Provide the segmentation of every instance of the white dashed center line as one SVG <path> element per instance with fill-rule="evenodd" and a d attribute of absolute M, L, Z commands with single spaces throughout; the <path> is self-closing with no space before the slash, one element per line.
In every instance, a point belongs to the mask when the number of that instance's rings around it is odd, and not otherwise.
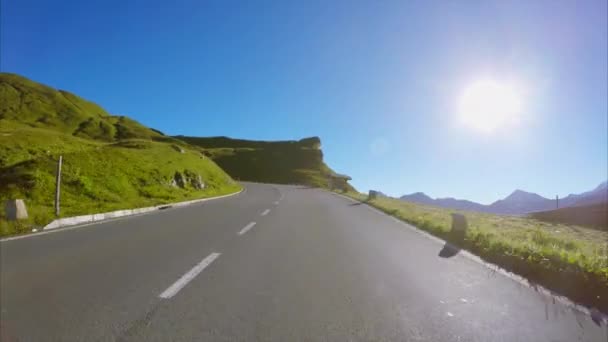
<path fill-rule="evenodd" d="M 185 286 L 216 259 L 222 254 L 219 253 L 212 253 L 195 266 L 188 272 L 185 274 L 173 284 L 162 293 L 161 293 L 159 297 L 165 299 L 169 299 L 175 295 Z"/>
<path fill-rule="evenodd" d="M 255 226 L 256 222 L 250 222 L 249 224 L 245 226 L 242 230 L 238 232 L 238 235 L 242 235 L 246 233 L 248 231 L 254 226 Z"/>
<path fill-rule="evenodd" d="M 263 216 L 267 215 L 270 211 L 270 209 L 267 209 L 265 210 L 259 215 Z"/>

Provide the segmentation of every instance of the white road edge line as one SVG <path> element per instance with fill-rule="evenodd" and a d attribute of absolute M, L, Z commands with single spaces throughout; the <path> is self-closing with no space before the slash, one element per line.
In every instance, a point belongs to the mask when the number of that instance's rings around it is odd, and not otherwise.
<path fill-rule="evenodd" d="M 200 263 L 193 267 L 190 271 L 185 274 L 174 283 L 162 293 L 159 296 L 160 298 L 165 299 L 169 299 L 175 295 L 185 286 L 216 259 L 222 254 L 220 253 L 212 253 L 201 261 Z"/>
<path fill-rule="evenodd" d="M 242 230 L 238 232 L 238 235 L 242 235 L 244 234 L 256 225 L 256 222 L 250 222 L 249 224 L 245 226 Z"/>
<path fill-rule="evenodd" d="M 270 209 L 267 209 L 265 210 L 259 215 L 263 216 L 267 215 L 270 211 Z"/>

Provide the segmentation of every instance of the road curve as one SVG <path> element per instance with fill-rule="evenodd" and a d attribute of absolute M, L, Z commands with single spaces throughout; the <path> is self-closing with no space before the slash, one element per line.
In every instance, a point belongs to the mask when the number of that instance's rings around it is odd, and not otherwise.
<path fill-rule="evenodd" d="M 295 186 L 246 184 L 246 191 L 236 196 L 48 234 L 0 242 L 0 337 L 2 341 L 507 341 L 608 341 L 608 329 L 585 315 L 559 302 L 555 303 L 532 289 L 460 254 L 440 257 L 441 244 L 370 208 L 321 190 Z"/>

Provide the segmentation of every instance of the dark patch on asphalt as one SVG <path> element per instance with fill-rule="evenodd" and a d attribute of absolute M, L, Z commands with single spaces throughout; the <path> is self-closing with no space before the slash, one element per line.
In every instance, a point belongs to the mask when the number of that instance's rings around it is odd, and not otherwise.
<path fill-rule="evenodd" d="M 155 314 L 161 306 L 163 301 L 159 301 L 140 319 L 136 320 L 130 324 L 130 326 L 117 336 L 116 341 L 127 341 L 141 333 L 144 330 L 149 328 L 151 324 L 153 318 Z"/>

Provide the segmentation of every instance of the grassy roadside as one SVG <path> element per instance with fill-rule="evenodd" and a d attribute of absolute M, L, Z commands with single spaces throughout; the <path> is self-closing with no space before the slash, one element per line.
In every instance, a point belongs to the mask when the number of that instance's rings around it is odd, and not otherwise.
<path fill-rule="evenodd" d="M 201 199 L 237 193 L 243 187 L 236 185 L 219 189 L 208 189 L 199 191 L 195 191 L 179 196 L 174 196 L 175 200 L 170 200 L 154 198 L 142 198 L 128 202 L 104 204 L 99 205 L 89 202 L 85 202 L 81 205 L 77 207 L 72 206 L 66 207 L 61 207 L 64 211 L 59 218 L 108 212 L 119 210 L 134 209 L 138 208 L 155 206 L 191 200 Z M 0 237 L 30 233 L 34 228 L 39 229 L 54 220 L 53 207 L 34 203 L 32 206 L 28 205 L 28 212 L 30 216 L 27 220 L 13 221 L 7 221 L 4 217 L 4 211 L 0 215 Z M 67 210 L 68 214 L 64 214 Z"/>
<path fill-rule="evenodd" d="M 82 206 L 78 208 L 68 207 L 70 214 L 63 214 L 59 217 L 67 217 L 108 212 L 118 210 L 134 209 L 138 208 L 154 206 L 192 200 L 201 199 L 237 193 L 243 188 L 237 185 L 233 187 L 227 187 L 223 189 L 209 189 L 191 193 L 188 195 L 176 197 L 176 199 L 170 201 L 151 198 L 143 199 L 139 201 L 132 201 L 129 203 L 115 203 L 114 205 L 100 206 L 94 205 Z M 52 214 L 53 207 L 34 205 L 34 212 L 38 214 L 26 220 L 14 221 L 9 222 L 4 219 L 4 212 L 0 217 L 0 237 L 4 237 L 22 234 L 30 233 L 34 228 L 39 229 L 56 218 Z M 31 208 L 33 207 L 28 207 L 31 216 Z"/>
<path fill-rule="evenodd" d="M 209 158 L 201 153 L 201 149 L 165 135 L 125 116 L 112 116 L 100 106 L 67 91 L 55 89 L 15 74 L 0 73 L 0 236 L 27 233 L 34 227 L 44 226 L 54 219 L 55 170 L 58 157 L 63 156 L 60 217 L 65 217 L 150 206 L 233 193 L 241 187 Z M 29 219 L 16 223 L 7 221 L 4 202 L 11 199 L 25 199 Z"/>
<path fill-rule="evenodd" d="M 202 155 L 197 149 L 186 146 L 177 147 L 172 144 L 140 139 L 121 140 L 115 143 L 107 143 L 79 138 L 50 130 L 23 127 L 0 131 L 0 202 L 16 198 L 24 198 L 30 219 L 16 223 L 5 220 L 4 205 L 0 209 L 0 236 L 12 235 L 29 232 L 34 227 L 44 226 L 54 219 L 54 195 L 56 162 L 59 154 L 63 155 L 61 198 L 61 217 L 66 217 L 151 206 L 227 194 L 238 191 L 242 188 L 208 158 Z"/>
<path fill-rule="evenodd" d="M 578 226 L 547 223 L 528 218 L 496 215 L 452 210 L 422 205 L 390 198 L 380 197 L 367 202 L 367 195 L 349 191 L 345 195 L 370 205 L 479 256 L 483 259 L 524 277 L 532 283 L 539 284 L 584 305 L 596 308 L 608 314 L 608 232 L 600 231 Z M 463 239 L 451 232 L 452 213 L 461 213 L 469 224 Z"/>

